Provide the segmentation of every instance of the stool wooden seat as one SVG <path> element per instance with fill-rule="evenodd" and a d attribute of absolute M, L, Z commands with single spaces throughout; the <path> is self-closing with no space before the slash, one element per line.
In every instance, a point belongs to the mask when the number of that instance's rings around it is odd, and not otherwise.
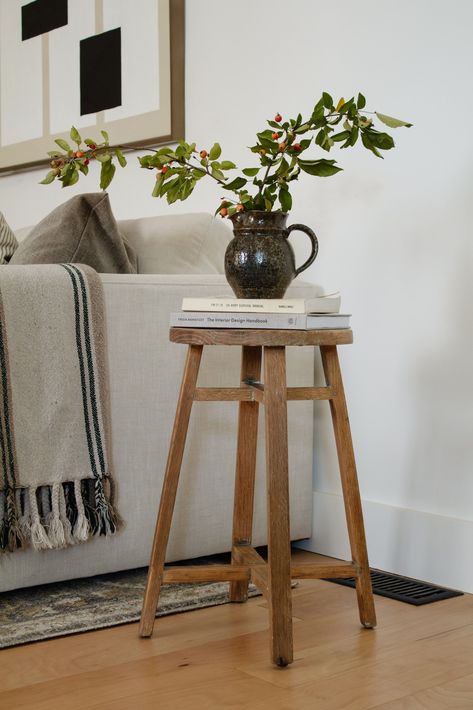
<path fill-rule="evenodd" d="M 360 619 L 363 626 L 374 629 L 376 623 L 358 482 L 347 409 L 336 346 L 353 342 L 352 330 L 283 330 L 170 328 L 170 341 L 189 345 L 178 402 L 160 503 L 140 624 L 140 635 L 148 638 L 152 633 L 161 584 L 174 582 L 230 581 L 230 601 L 246 602 L 250 580 L 258 587 L 269 603 L 271 658 L 278 666 L 285 666 L 293 661 L 291 578 L 355 578 Z M 231 564 L 164 568 L 165 557 L 191 409 L 194 401 L 232 401 L 239 401 L 239 413 Z M 320 400 L 330 401 L 352 558 L 350 563 L 291 565 L 290 551 L 288 468 L 287 400 Z M 251 545 L 259 404 L 264 404 L 268 511 L 268 560 L 267 564 Z M 207 345 L 242 346 L 241 386 L 234 388 L 196 387 L 203 347 Z M 311 345 L 320 347 L 326 383 L 324 387 L 286 387 L 285 347 Z M 259 381 L 263 364 L 264 380 Z"/>

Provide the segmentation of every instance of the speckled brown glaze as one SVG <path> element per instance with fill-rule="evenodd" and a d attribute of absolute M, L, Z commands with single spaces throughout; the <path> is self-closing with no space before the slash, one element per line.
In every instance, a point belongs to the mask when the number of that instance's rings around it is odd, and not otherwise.
<path fill-rule="evenodd" d="M 225 256 L 225 273 L 228 282 L 238 298 L 282 298 L 293 278 L 307 268 L 316 259 L 318 244 L 315 234 L 305 225 L 297 224 L 286 227 L 287 215 L 281 212 L 243 211 L 235 214 L 230 218 L 232 220 L 234 236 L 227 248 Z M 303 231 L 310 237 L 312 244 L 312 251 L 308 260 L 296 270 L 294 252 L 288 238 L 290 232 L 297 229 Z"/>

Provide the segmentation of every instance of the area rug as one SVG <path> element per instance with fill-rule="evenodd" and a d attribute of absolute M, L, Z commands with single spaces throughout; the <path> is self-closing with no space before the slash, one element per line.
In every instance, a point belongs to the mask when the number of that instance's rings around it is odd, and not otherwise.
<path fill-rule="evenodd" d="M 144 589 L 146 581 L 147 568 L 132 570 L 59 583 L 49 584 L 0 594 L 0 649 L 22 644 L 134 622 L 140 617 Z M 228 603 L 229 583 L 186 584 L 170 584 L 162 586 L 157 616 L 161 616 Z M 249 596 L 256 596 L 260 594 L 254 585 L 250 585 Z"/>

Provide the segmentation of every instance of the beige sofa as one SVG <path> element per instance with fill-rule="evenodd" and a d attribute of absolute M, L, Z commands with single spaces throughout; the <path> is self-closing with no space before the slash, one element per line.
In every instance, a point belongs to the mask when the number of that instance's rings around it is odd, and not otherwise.
<path fill-rule="evenodd" d="M 147 565 L 186 347 L 168 341 L 168 313 L 179 308 L 184 295 L 219 295 L 231 292 L 222 273 L 223 257 L 231 232 L 227 224 L 204 213 L 134 220 L 119 223 L 121 230 L 137 250 L 140 274 L 134 275 L 102 275 L 106 304 L 112 413 L 113 459 L 118 491 L 118 506 L 127 526 L 114 537 L 97 539 L 64 550 L 42 551 L 24 550 L 0 557 L 0 591 Z M 231 546 L 231 532 L 237 407 L 235 403 L 201 403 L 194 405 L 167 557 L 168 561 L 227 551 Z M 312 502 L 313 420 L 311 403 L 298 402 L 289 404 L 291 538 L 302 539 L 311 535 Z M 205 348 L 199 384 L 229 387 L 239 382 L 239 354 L 236 348 L 209 347 Z M 255 510 L 254 543 L 260 545 L 266 542 L 264 443 L 260 436 Z M 293 385 L 311 384 L 313 377 L 313 348 L 289 348 L 288 353 L 288 377 Z M 287 295 L 309 297 L 318 292 L 317 288 L 296 280 Z M 17 236 L 22 239 L 27 231 L 21 230 Z"/>

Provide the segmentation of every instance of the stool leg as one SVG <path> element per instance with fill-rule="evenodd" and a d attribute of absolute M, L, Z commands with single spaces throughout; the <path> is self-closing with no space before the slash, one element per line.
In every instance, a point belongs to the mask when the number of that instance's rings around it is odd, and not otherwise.
<path fill-rule="evenodd" d="M 288 455 L 286 369 L 285 364 L 285 347 L 269 346 L 264 348 L 264 393 L 265 415 L 268 518 L 268 575 L 271 651 L 273 662 L 280 666 L 285 666 L 293 661 L 291 579 L 291 561 L 289 515 Z"/>
<path fill-rule="evenodd" d="M 376 627 L 376 620 L 365 535 L 361 502 L 353 447 L 347 408 L 336 346 L 320 346 L 321 354 L 327 385 L 332 386 L 335 392 L 335 396 L 330 402 L 333 425 L 335 435 L 349 538 L 353 560 L 359 566 L 360 574 L 356 581 L 356 586 L 360 618 L 361 622 L 365 627 L 372 628 Z"/>
<path fill-rule="evenodd" d="M 240 545 L 250 545 L 252 535 L 254 500 L 259 403 L 255 401 L 240 401 L 239 408 L 238 430 L 233 521 L 233 547 Z M 244 380 L 259 381 L 261 373 L 261 361 L 262 351 L 261 347 L 242 346 L 241 375 L 241 387 L 245 387 Z M 248 581 L 235 581 L 230 583 L 230 602 L 246 602 L 248 595 Z M 232 563 L 237 563 L 233 556 L 232 552 Z"/>
<path fill-rule="evenodd" d="M 141 617 L 139 633 L 141 637 L 149 637 L 152 633 L 162 580 L 166 551 L 171 525 L 179 478 L 191 410 L 203 347 L 202 345 L 189 345 L 171 439 L 155 531 Z"/>

